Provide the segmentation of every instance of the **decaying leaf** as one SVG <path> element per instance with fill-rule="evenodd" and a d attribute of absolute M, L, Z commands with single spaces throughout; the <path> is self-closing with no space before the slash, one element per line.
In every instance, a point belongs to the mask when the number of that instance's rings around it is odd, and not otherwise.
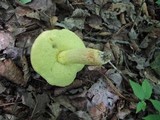
<path fill-rule="evenodd" d="M 68 101 L 70 100 L 65 96 L 57 96 L 59 97 L 55 97 L 54 100 L 56 102 L 63 106 L 69 110 L 73 112 L 75 112 L 75 106 L 74 108 L 70 102 L 72 101 Z"/>
<path fill-rule="evenodd" d="M 151 63 L 151 67 L 159 76 L 160 74 L 160 53 L 158 53 L 155 58 L 155 60 Z"/>
<path fill-rule="evenodd" d="M 89 89 L 87 93 L 87 97 L 91 99 L 92 100 L 88 101 L 88 109 L 93 106 L 97 105 L 101 103 L 103 103 L 106 108 L 109 109 L 113 109 L 115 105 L 115 103 L 118 99 L 119 97 L 116 95 L 110 92 L 111 91 L 109 87 L 108 88 L 106 84 L 101 78 L 97 83 L 93 84 L 90 89 Z"/>
<path fill-rule="evenodd" d="M 101 25 L 102 27 L 102 20 L 99 16 L 95 15 L 92 15 L 86 18 L 88 19 L 86 21 L 89 26 L 95 29 L 100 30 L 102 29 Z"/>
<path fill-rule="evenodd" d="M 90 116 L 87 112 L 83 111 L 76 111 L 75 114 L 77 114 L 79 118 L 83 119 L 84 120 L 92 120 Z"/>
<path fill-rule="evenodd" d="M 126 119 L 124 118 L 132 112 L 128 109 L 124 109 L 120 111 L 119 111 L 117 115 L 118 120 L 119 119 L 123 119 L 121 120 Z"/>
<path fill-rule="evenodd" d="M 146 78 L 157 84 L 160 84 L 160 81 L 153 72 L 150 68 L 146 69 L 145 68 L 144 74 Z"/>
<path fill-rule="evenodd" d="M 46 109 L 47 105 L 50 101 L 50 100 L 47 94 L 46 93 L 38 94 L 33 93 L 35 92 L 27 93 L 29 92 L 24 92 L 23 97 L 23 104 L 27 105 L 32 111 L 32 116 L 30 116 L 30 119 L 37 119 L 42 117 L 42 119 L 45 112 L 46 112 L 45 107 Z"/>
<path fill-rule="evenodd" d="M 72 98 L 71 102 L 73 106 L 74 106 L 79 110 L 85 110 L 87 105 L 87 99 L 84 97 L 77 97 L 73 99 Z"/>
<path fill-rule="evenodd" d="M 17 19 L 19 24 L 22 25 L 26 25 L 24 26 L 31 24 L 31 22 L 32 20 L 24 17 L 27 16 L 25 15 L 32 13 L 33 11 L 32 10 L 28 8 L 24 8 L 19 6 L 19 8 L 18 6 L 15 10 L 16 17 Z"/>
<path fill-rule="evenodd" d="M 56 120 L 60 114 L 60 113 L 62 109 L 63 108 L 61 108 L 59 103 L 50 103 L 52 104 L 48 104 L 49 109 L 50 107 L 51 113 L 49 113 L 51 117 L 50 120 Z"/>
<path fill-rule="evenodd" d="M 6 89 L 0 82 L 0 94 L 4 92 Z"/>
<path fill-rule="evenodd" d="M 142 56 L 138 55 L 135 55 L 133 54 L 127 58 L 129 58 L 129 60 L 134 61 L 137 63 L 136 67 L 138 70 L 142 70 L 143 69 L 147 66 L 148 66 L 146 58 Z"/>
<path fill-rule="evenodd" d="M 75 80 L 72 84 L 66 87 L 62 88 L 56 88 L 54 91 L 54 96 L 57 96 L 62 94 L 65 93 L 65 92 L 75 88 L 81 87 L 84 83 L 82 80 Z"/>
<path fill-rule="evenodd" d="M 16 66 L 12 60 L 8 59 L 9 60 L 0 61 L 0 76 L 2 76 L 6 78 L 12 82 L 20 85 L 26 85 L 26 82 L 28 82 L 24 80 L 22 71 Z"/>
<path fill-rule="evenodd" d="M 117 44 L 113 43 L 110 44 L 115 60 L 117 65 L 118 64 L 122 64 L 123 60 L 123 57 L 122 52 L 120 48 Z"/>
<path fill-rule="evenodd" d="M 111 69 L 107 71 L 106 74 L 107 75 L 109 79 L 113 80 L 117 87 L 121 88 L 122 77 L 120 73 L 118 73 L 115 69 Z"/>
<path fill-rule="evenodd" d="M 8 47 L 13 47 L 15 43 L 15 40 L 11 33 L 3 31 L 0 31 L 0 51 L 6 49 Z"/>
<path fill-rule="evenodd" d="M 29 108 L 25 105 L 21 103 L 23 102 L 20 102 L 21 98 L 20 96 L 16 96 L 9 94 L 6 96 L 5 94 L 1 94 L 0 97 L 0 107 L 1 111 L 7 115 L 9 115 L 16 118 L 17 119 L 23 119 L 21 118 L 25 119 L 27 117 L 24 115 L 28 115 L 29 113 Z M 5 114 L 4 117 L 5 118 L 6 118 Z M 6 119 L 1 119 L 4 120 Z"/>
<path fill-rule="evenodd" d="M 22 52 L 23 50 L 19 48 L 15 47 L 8 47 L 10 48 L 6 48 L 3 52 L 3 54 L 5 54 L 7 58 L 16 59 L 21 57 L 22 56 Z"/>
<path fill-rule="evenodd" d="M 83 17 L 84 18 L 90 15 L 88 11 L 87 10 L 83 10 L 83 9 L 78 8 L 74 10 L 71 16 L 71 17 L 76 18 L 82 18 Z"/>
<path fill-rule="evenodd" d="M 65 18 L 65 20 L 61 22 L 65 27 L 66 28 L 68 29 L 72 29 L 77 28 L 81 30 L 82 29 L 84 29 L 84 23 L 85 19 L 83 18 Z"/>
<path fill-rule="evenodd" d="M 56 22 L 57 24 L 58 18 L 57 16 L 54 16 L 50 18 L 50 23 L 52 27 L 55 27 Z"/>
<path fill-rule="evenodd" d="M 29 68 L 28 63 L 26 58 L 27 57 L 23 55 L 22 57 L 21 55 L 21 62 L 23 70 L 22 69 L 23 73 L 24 81 L 28 81 L 30 77 Z"/>
<path fill-rule="evenodd" d="M 55 14 L 56 8 L 56 4 L 51 0 L 35 0 L 29 4 L 27 5 L 34 10 L 36 10 L 37 11 L 39 15 L 41 20 L 48 22 L 49 22 L 50 18 L 54 16 Z"/>
<path fill-rule="evenodd" d="M 97 106 L 92 106 L 89 110 L 89 114 L 90 114 L 93 120 L 103 120 L 105 117 L 105 113 L 107 109 L 106 108 L 106 107 L 103 102 L 96 105 Z"/>
<path fill-rule="evenodd" d="M 23 76 L 21 70 L 15 65 L 13 61 L 9 59 L 9 60 L 0 61 L 0 76 L 2 76 L 6 78 L 14 83 L 22 85 L 25 85 L 26 84 L 23 78 Z"/>
<path fill-rule="evenodd" d="M 78 9 L 78 8 L 74 10 L 71 17 L 66 17 L 65 20 L 60 23 L 62 24 L 66 27 L 64 28 L 71 29 L 77 28 L 81 30 L 84 29 L 84 24 L 86 16 L 90 16 L 89 15 L 88 11 L 80 9 Z"/>

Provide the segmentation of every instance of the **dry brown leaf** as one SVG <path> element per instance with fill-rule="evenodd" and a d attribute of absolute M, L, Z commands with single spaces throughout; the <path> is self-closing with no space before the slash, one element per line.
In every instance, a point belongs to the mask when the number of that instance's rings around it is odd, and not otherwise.
<path fill-rule="evenodd" d="M 126 14 L 122 13 L 120 15 L 120 20 L 122 25 L 126 24 L 127 23 L 125 19 L 125 15 Z"/>
<path fill-rule="evenodd" d="M 12 60 L 8 59 L 9 60 L 0 61 L 0 76 L 2 76 L 6 78 L 12 82 L 20 85 L 25 85 L 26 83 L 26 81 L 24 80 L 22 71 L 16 66 Z"/>
<path fill-rule="evenodd" d="M 68 86 L 60 88 L 55 88 L 54 92 L 54 96 L 57 96 L 62 94 L 69 90 L 80 87 L 84 84 L 86 83 L 81 80 L 75 80 L 73 83 Z"/>
<path fill-rule="evenodd" d="M 15 40 L 11 33 L 3 31 L 0 31 L 0 51 L 6 49 L 8 47 L 13 47 L 14 45 Z"/>
<path fill-rule="evenodd" d="M 0 94 L 2 94 L 6 89 L 6 87 L 2 86 L 4 85 L 0 83 Z"/>
<path fill-rule="evenodd" d="M 54 27 L 58 20 L 58 17 L 56 16 L 54 16 L 50 18 L 50 23 L 52 27 Z"/>
<path fill-rule="evenodd" d="M 74 106 L 79 110 L 85 110 L 85 109 L 87 105 L 87 99 L 84 97 L 78 97 L 73 99 L 72 98 L 71 102 L 73 106 Z"/>
<path fill-rule="evenodd" d="M 120 64 L 122 61 L 123 57 L 122 52 L 119 46 L 114 43 L 111 43 L 110 45 L 113 52 L 113 53 L 115 60 L 116 64 Z"/>
<path fill-rule="evenodd" d="M 107 86 L 108 86 L 112 89 L 115 94 L 122 98 L 127 99 L 126 97 L 122 95 L 120 90 L 116 88 L 109 78 L 104 75 L 104 76 L 106 80 Z"/>
<path fill-rule="evenodd" d="M 136 42 L 137 41 L 131 41 L 130 47 L 135 51 L 138 52 L 142 51 L 141 50 Z"/>
<path fill-rule="evenodd" d="M 65 0 L 54 0 L 52 1 L 58 4 L 63 4 L 67 1 Z"/>
<path fill-rule="evenodd" d="M 144 74 L 146 78 L 153 82 L 157 84 L 160 84 L 160 80 L 157 78 L 156 77 L 156 76 L 151 69 L 147 68 L 149 69 L 145 69 Z"/>
<path fill-rule="evenodd" d="M 87 18 L 86 20 L 88 25 L 93 28 L 99 30 L 103 29 L 102 28 L 101 25 L 102 27 L 102 19 L 97 15 L 92 15 L 88 17 Z"/>
<path fill-rule="evenodd" d="M 102 120 L 104 117 L 104 115 L 107 109 L 106 108 L 104 104 L 105 103 L 101 103 L 97 105 L 90 108 L 89 113 L 91 116 L 93 120 Z"/>
<path fill-rule="evenodd" d="M 123 79 L 120 73 L 119 73 L 114 69 L 109 69 L 106 73 L 109 79 L 110 79 L 115 83 L 116 87 L 122 88 L 121 87 L 122 81 Z"/>
<path fill-rule="evenodd" d="M 14 115 L 18 117 L 23 116 L 25 116 L 26 113 L 29 113 L 29 108 L 26 106 L 22 104 L 16 104 L 16 102 L 12 104 L 4 107 L 3 110 L 4 112 L 10 114 Z"/>
<path fill-rule="evenodd" d="M 23 75 L 25 83 L 27 83 L 28 79 L 29 81 L 30 76 L 28 64 L 26 57 L 23 55 L 21 58 L 21 62 L 23 70 L 21 71 L 23 71 Z"/>
<path fill-rule="evenodd" d="M 132 112 L 128 109 L 123 109 L 117 113 L 117 118 L 119 119 L 123 119 L 121 120 L 126 119 L 124 118 Z"/>
<path fill-rule="evenodd" d="M 105 83 L 103 79 L 99 79 L 96 83 L 94 83 L 88 91 L 86 95 L 87 95 L 88 100 L 87 104 L 87 108 L 89 109 L 94 106 L 96 105 L 100 105 L 98 104 L 103 103 L 107 109 L 111 110 L 112 111 L 115 106 L 116 101 L 120 98 L 119 97 L 111 92 L 109 91 L 111 91 L 107 84 Z"/>
<path fill-rule="evenodd" d="M 32 13 L 34 11 L 28 8 L 20 7 L 20 6 L 15 9 L 15 14 L 19 24 L 22 25 L 27 25 L 31 23 L 31 19 L 27 19 L 25 16 L 28 14 Z"/>

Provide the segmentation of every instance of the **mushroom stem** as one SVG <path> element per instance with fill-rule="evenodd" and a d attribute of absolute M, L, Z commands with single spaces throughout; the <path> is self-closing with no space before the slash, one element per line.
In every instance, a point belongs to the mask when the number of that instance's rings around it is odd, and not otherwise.
<path fill-rule="evenodd" d="M 89 48 L 80 48 L 76 49 L 72 49 L 63 51 L 59 53 L 58 58 L 58 62 L 62 63 L 63 64 L 78 64 L 93 65 L 102 65 L 110 61 L 111 55 L 111 53 L 109 52 L 104 52 L 97 50 Z"/>

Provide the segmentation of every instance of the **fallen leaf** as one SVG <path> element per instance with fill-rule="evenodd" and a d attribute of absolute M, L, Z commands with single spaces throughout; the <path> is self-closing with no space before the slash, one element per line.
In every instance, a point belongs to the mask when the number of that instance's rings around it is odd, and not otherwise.
<path fill-rule="evenodd" d="M 131 40 L 136 40 L 138 36 L 138 35 L 133 28 L 132 28 L 128 34 Z"/>
<path fill-rule="evenodd" d="M 40 19 L 44 21 L 49 22 L 51 17 L 55 16 L 56 8 L 56 4 L 51 0 L 34 0 L 30 3 L 26 5 L 37 12 L 37 13 L 33 13 L 36 14 L 38 13 L 40 18 Z"/>
<path fill-rule="evenodd" d="M 61 22 L 61 25 L 62 23 L 65 27 L 66 28 L 71 30 L 77 28 L 81 30 L 84 29 L 84 25 L 85 19 L 83 18 L 68 18 L 66 17 L 64 21 Z"/>
<path fill-rule="evenodd" d="M 102 27 L 102 19 L 97 15 L 92 15 L 86 18 L 86 23 L 91 27 L 98 30 L 101 30 L 102 29 L 101 25 Z"/>
<path fill-rule="evenodd" d="M 83 119 L 84 120 L 92 120 L 90 116 L 87 112 L 83 111 L 76 111 L 75 114 L 77 114 L 79 118 Z"/>
<path fill-rule="evenodd" d="M 6 86 L 5 88 L 0 82 L 0 94 L 1 94 L 6 90 Z"/>
<path fill-rule="evenodd" d="M 9 4 L 8 6 L 7 1 L 0 1 L 0 6 L 5 9 L 7 10 L 9 8 Z"/>
<path fill-rule="evenodd" d="M 107 0 L 94 0 L 94 1 L 96 4 L 101 6 L 101 7 L 109 1 Z"/>
<path fill-rule="evenodd" d="M 59 103 L 55 102 L 57 103 L 54 103 L 48 104 L 49 109 L 50 107 L 51 113 L 48 114 L 52 117 L 51 118 L 50 120 L 57 120 L 57 119 L 60 114 L 62 110 L 62 108 L 61 108 Z"/>
<path fill-rule="evenodd" d="M 53 100 L 66 108 L 71 111 L 74 112 L 76 111 L 75 107 L 72 107 L 74 106 L 70 103 L 71 101 L 65 96 L 57 96 L 59 97 L 54 97 L 54 99 Z"/>
<path fill-rule="evenodd" d="M 21 55 L 21 62 L 22 66 L 23 70 L 22 68 L 24 80 L 25 81 L 27 82 L 29 80 L 30 76 L 29 68 L 28 63 L 26 58 L 27 57 L 23 55 L 22 57 Z"/>
<path fill-rule="evenodd" d="M 147 65 L 147 63 L 146 58 L 141 55 L 137 55 L 131 54 L 132 55 L 128 56 L 128 59 L 137 63 L 136 67 L 139 71 L 140 70 L 144 69 Z"/>
<path fill-rule="evenodd" d="M 58 4 L 62 4 L 66 2 L 66 0 L 53 0 L 54 2 Z"/>
<path fill-rule="evenodd" d="M 50 23 L 52 27 L 55 27 L 56 22 L 57 24 L 58 18 L 57 16 L 54 16 L 50 18 Z"/>
<path fill-rule="evenodd" d="M 124 118 L 132 112 L 128 109 L 122 109 L 122 110 L 118 112 L 117 117 L 119 119 L 126 119 Z"/>
<path fill-rule="evenodd" d="M 87 94 L 87 98 L 90 99 L 87 104 L 87 107 L 88 109 L 93 106 L 97 105 L 101 103 L 103 103 L 107 109 L 111 109 L 112 111 L 113 107 L 114 109 L 115 103 L 118 99 L 118 96 L 112 93 L 111 93 L 109 89 L 110 89 L 102 79 L 101 79 L 96 83 L 94 83 L 88 91 Z"/>
<path fill-rule="evenodd" d="M 74 10 L 71 16 L 73 18 L 83 18 L 81 17 L 85 18 L 85 17 L 90 15 L 88 11 L 87 10 L 83 10 L 83 9 L 78 8 Z"/>
<path fill-rule="evenodd" d="M 106 73 L 106 74 L 108 77 L 110 79 L 114 82 L 117 87 L 121 88 L 122 78 L 121 74 L 119 73 L 114 69 L 109 69 Z"/>
<path fill-rule="evenodd" d="M 32 115 L 30 119 L 36 119 L 40 117 L 42 117 L 42 116 L 46 111 L 47 103 L 48 105 L 50 101 L 49 97 L 45 92 L 41 94 L 36 94 L 33 92 L 31 93 L 27 92 L 23 94 L 23 103 L 29 107 L 29 108 L 33 110 L 32 113 Z"/>
<path fill-rule="evenodd" d="M 31 9 L 18 6 L 19 7 L 16 7 L 15 11 L 16 17 L 18 21 L 19 24 L 23 26 L 24 25 L 25 26 L 30 25 L 32 20 L 25 17 L 26 15 L 31 13 L 34 11 L 32 10 Z"/>
<path fill-rule="evenodd" d="M 81 87 L 85 82 L 84 82 L 81 80 L 75 80 L 73 83 L 68 86 L 67 86 L 63 88 L 64 87 L 60 88 L 55 88 L 54 92 L 54 96 L 57 96 L 62 94 L 65 93 L 65 92 L 75 88 Z"/>
<path fill-rule="evenodd" d="M 154 61 L 151 63 L 151 67 L 159 76 L 160 74 L 160 53 L 157 53 L 157 54 Z"/>
<path fill-rule="evenodd" d="M 5 53 L 6 57 L 7 58 L 16 59 L 21 57 L 22 55 L 23 50 L 19 48 L 15 47 L 8 47 L 10 48 L 6 48 L 3 52 L 4 55 Z"/>
<path fill-rule="evenodd" d="M 8 47 L 13 47 L 15 43 L 15 40 L 11 33 L 3 31 L 0 31 L 0 51 L 6 49 Z"/>
<path fill-rule="evenodd" d="M 157 84 L 160 84 L 160 80 L 157 78 L 153 71 L 153 70 L 150 69 L 150 68 L 146 68 L 148 69 L 145 69 L 144 74 L 146 78 Z"/>
<path fill-rule="evenodd" d="M 105 115 L 106 110 L 107 110 L 105 105 L 103 104 L 105 103 L 100 103 L 96 105 L 91 107 L 89 110 L 89 114 L 90 114 L 93 120 L 103 120 L 105 116 L 104 113 Z"/>
<path fill-rule="evenodd" d="M 123 57 L 122 52 L 120 48 L 117 44 L 113 43 L 110 44 L 115 60 L 117 65 L 118 64 L 122 64 L 123 60 Z"/>
<path fill-rule="evenodd" d="M 85 110 L 87 105 L 87 99 L 84 97 L 77 97 L 73 99 L 71 99 L 72 106 L 73 105 L 74 106 L 79 110 Z"/>
<path fill-rule="evenodd" d="M 6 78 L 12 82 L 23 86 L 24 84 L 25 86 L 27 81 L 24 80 L 23 75 L 23 74 L 20 69 L 16 66 L 12 60 L 8 59 L 9 60 L 0 61 L 0 76 L 2 76 Z"/>

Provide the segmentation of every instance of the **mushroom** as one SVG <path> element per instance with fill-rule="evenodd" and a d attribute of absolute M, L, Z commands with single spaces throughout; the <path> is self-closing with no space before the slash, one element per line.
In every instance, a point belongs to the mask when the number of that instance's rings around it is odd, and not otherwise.
<path fill-rule="evenodd" d="M 111 52 L 103 52 L 95 49 L 87 48 L 85 46 L 81 39 L 73 32 L 69 30 L 65 29 L 60 30 L 54 29 L 55 30 L 50 30 L 42 32 L 42 33 L 38 36 L 33 44 L 31 51 L 31 63 L 35 71 L 41 75 L 49 84 L 63 87 L 68 85 L 72 83 L 74 80 L 76 76 L 77 72 L 79 72 L 84 66 L 85 65 L 101 65 L 105 64 L 110 61 L 111 56 Z"/>

